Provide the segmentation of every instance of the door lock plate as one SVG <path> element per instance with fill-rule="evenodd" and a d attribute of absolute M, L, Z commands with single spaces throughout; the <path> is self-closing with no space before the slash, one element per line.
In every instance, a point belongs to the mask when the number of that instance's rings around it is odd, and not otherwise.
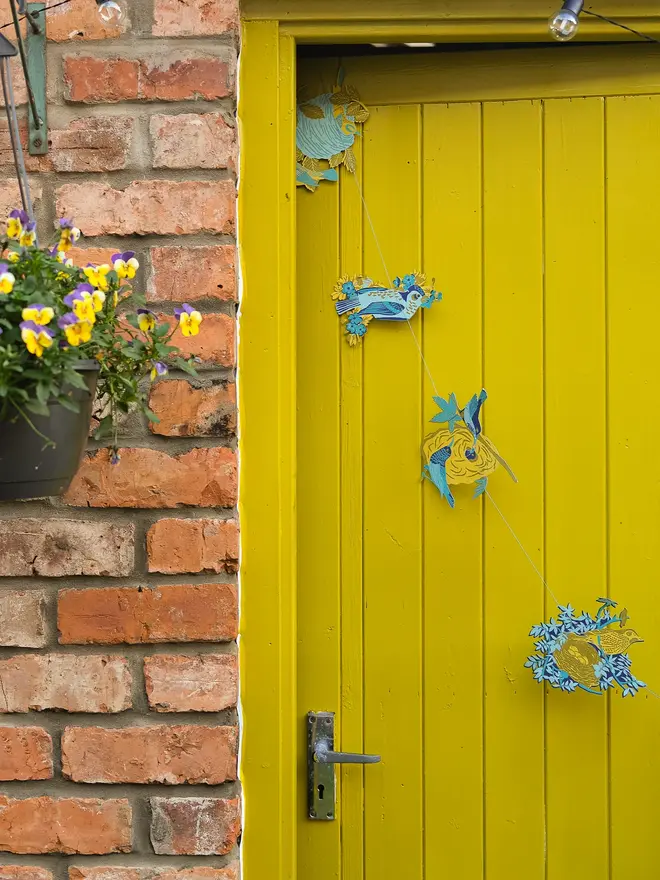
<path fill-rule="evenodd" d="M 334 751 L 334 712 L 309 712 L 307 718 L 308 758 L 308 815 L 311 820 L 332 821 L 335 817 L 335 772 L 333 763 L 321 763 L 315 759 L 316 752 L 319 747 L 323 750 Z"/>

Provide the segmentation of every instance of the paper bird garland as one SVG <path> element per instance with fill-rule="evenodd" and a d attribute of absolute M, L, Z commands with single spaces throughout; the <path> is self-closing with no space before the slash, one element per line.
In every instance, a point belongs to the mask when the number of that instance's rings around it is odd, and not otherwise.
<path fill-rule="evenodd" d="M 578 688 L 594 694 L 599 694 L 618 685 L 623 696 L 634 695 L 646 684 L 635 678 L 631 671 L 631 660 L 626 652 L 632 644 L 643 642 L 635 630 L 627 627 L 628 614 L 625 608 L 614 616 L 610 609 L 615 609 L 618 603 L 606 598 L 598 598 L 599 607 L 595 617 L 583 612 L 577 616 L 571 605 L 559 606 L 559 617 L 532 627 L 530 634 L 535 640 L 536 653 L 527 658 L 525 666 L 532 669 L 534 677 L 538 682 L 547 681 L 553 687 L 570 693 Z"/>
<path fill-rule="evenodd" d="M 486 391 L 482 390 L 479 395 L 474 395 L 463 408 L 459 408 L 455 394 L 450 394 L 448 399 L 433 397 L 440 411 L 430 420 L 445 426 L 425 437 L 421 451 L 425 462 L 421 476 L 428 479 L 435 485 L 451 507 L 456 506 L 450 485 L 476 483 L 474 498 L 486 492 L 488 476 L 501 464 L 516 483 L 514 473 L 489 439 L 483 435 L 479 418 L 481 408 L 487 397 Z"/>
<path fill-rule="evenodd" d="M 353 173 L 356 169 L 356 161 L 352 148 L 358 132 L 358 124 L 368 120 L 369 112 L 359 98 L 357 91 L 351 85 L 343 85 L 339 82 L 331 93 L 323 94 L 298 105 L 297 112 L 296 144 L 297 150 L 296 183 L 314 192 L 321 180 L 338 181 L 338 166 L 344 164 L 347 170 Z"/>
<path fill-rule="evenodd" d="M 433 302 L 442 300 L 442 294 L 434 290 L 427 282 L 424 274 L 417 272 L 393 279 L 392 287 L 375 284 L 371 279 L 360 276 L 344 276 L 337 282 L 332 296 L 334 300 L 337 313 L 342 319 L 349 344 L 356 345 L 366 333 L 372 319 L 388 321 L 401 321 L 410 320 L 420 307 L 429 308 Z"/>

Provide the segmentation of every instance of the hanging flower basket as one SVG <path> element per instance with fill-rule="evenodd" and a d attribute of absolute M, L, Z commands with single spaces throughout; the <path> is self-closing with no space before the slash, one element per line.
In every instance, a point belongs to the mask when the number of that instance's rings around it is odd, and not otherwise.
<path fill-rule="evenodd" d="M 31 423 L 10 409 L 0 423 L 0 501 L 59 495 L 67 489 L 80 464 L 87 442 L 99 368 L 98 362 L 83 360 L 74 367 L 85 383 L 85 388 L 72 388 L 68 390 L 69 400 L 77 405 L 78 411 L 62 405 L 56 398 L 48 401 L 49 416 L 31 415 Z M 51 442 L 43 442 L 46 435 Z"/>
<path fill-rule="evenodd" d="M 81 234 L 69 221 L 60 220 L 59 239 L 53 250 L 38 248 L 34 222 L 22 211 L 11 212 L 5 235 L 0 241 L 0 491 L 0 500 L 23 499 L 59 494 L 67 489 L 80 463 L 88 437 L 94 399 L 102 399 L 104 413 L 94 437 L 100 440 L 111 438 L 113 463 L 119 460 L 117 425 L 119 417 L 137 407 L 152 421 L 158 421 L 148 407 L 146 383 L 167 374 L 170 365 L 195 375 L 194 357 L 184 358 L 171 340 L 177 329 L 185 336 L 197 335 L 202 318 L 198 311 L 186 304 L 175 310 L 176 324 L 160 323 L 129 283 L 139 267 L 133 252 L 113 255 L 112 264 L 77 268 L 66 255 Z"/>

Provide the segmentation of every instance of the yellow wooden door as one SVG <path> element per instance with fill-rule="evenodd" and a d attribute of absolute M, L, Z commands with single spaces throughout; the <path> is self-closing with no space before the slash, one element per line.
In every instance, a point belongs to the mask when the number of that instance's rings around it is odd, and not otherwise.
<path fill-rule="evenodd" d="M 523 665 L 532 648 L 529 627 L 556 612 L 554 600 L 591 610 L 597 597 L 609 594 L 625 605 L 645 644 L 633 647 L 636 674 L 660 691 L 660 604 L 657 598 L 660 521 L 659 415 L 654 397 L 660 303 L 660 160 L 660 55 L 652 46 L 443 53 L 417 58 L 343 59 L 343 69 L 372 112 L 357 146 L 357 180 L 343 170 L 338 183 L 298 192 L 298 712 L 300 720 L 299 878 L 319 880 L 512 880 L 651 880 L 658 872 L 657 792 L 660 788 L 660 701 L 649 690 L 632 699 L 544 690 Z M 457 487 L 454 511 L 421 476 L 420 444 L 434 412 L 434 383 L 442 396 L 455 391 L 460 401 L 486 387 L 485 430 L 516 472 L 517 486 L 501 469 L 490 479 L 490 498 L 472 499 L 472 487 Z M 445 299 L 411 321 L 428 366 L 426 371 L 408 325 L 373 324 L 360 348 L 346 345 L 330 296 L 338 276 L 363 272 L 384 282 L 390 278 L 421 268 L 434 278 Z M 381 765 L 341 767 L 336 821 L 317 823 L 306 818 L 304 715 L 311 709 L 337 712 L 337 749 L 381 753 Z M 305 61 L 299 76 L 310 92 L 332 86 L 338 62 Z M 379 241 L 369 227 L 362 192 Z"/>

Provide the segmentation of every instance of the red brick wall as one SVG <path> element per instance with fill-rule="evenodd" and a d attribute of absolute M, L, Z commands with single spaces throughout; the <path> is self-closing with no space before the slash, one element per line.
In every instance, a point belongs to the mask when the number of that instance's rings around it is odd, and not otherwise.
<path fill-rule="evenodd" d="M 137 280 L 156 311 L 169 316 L 180 301 L 194 302 L 206 315 L 201 335 L 184 346 L 204 359 L 197 381 L 175 375 L 154 385 L 150 402 L 162 421 L 150 429 L 135 416 L 124 423 L 121 464 L 112 467 L 104 450 L 92 449 L 65 499 L 0 505 L 0 880 L 90 880 L 149 880 L 165 873 L 168 880 L 237 880 L 241 808 L 237 778 L 237 563 L 235 412 L 235 225 L 237 0 L 129 0 L 129 21 L 123 29 L 106 29 L 98 22 L 94 0 L 75 0 L 48 15 L 49 114 L 51 147 L 47 156 L 27 158 L 43 239 L 60 215 L 72 216 L 85 234 L 80 261 L 103 259 L 116 250 L 136 250 L 142 267 Z M 17 202 L 8 142 L 0 130 L 0 214 Z"/>

